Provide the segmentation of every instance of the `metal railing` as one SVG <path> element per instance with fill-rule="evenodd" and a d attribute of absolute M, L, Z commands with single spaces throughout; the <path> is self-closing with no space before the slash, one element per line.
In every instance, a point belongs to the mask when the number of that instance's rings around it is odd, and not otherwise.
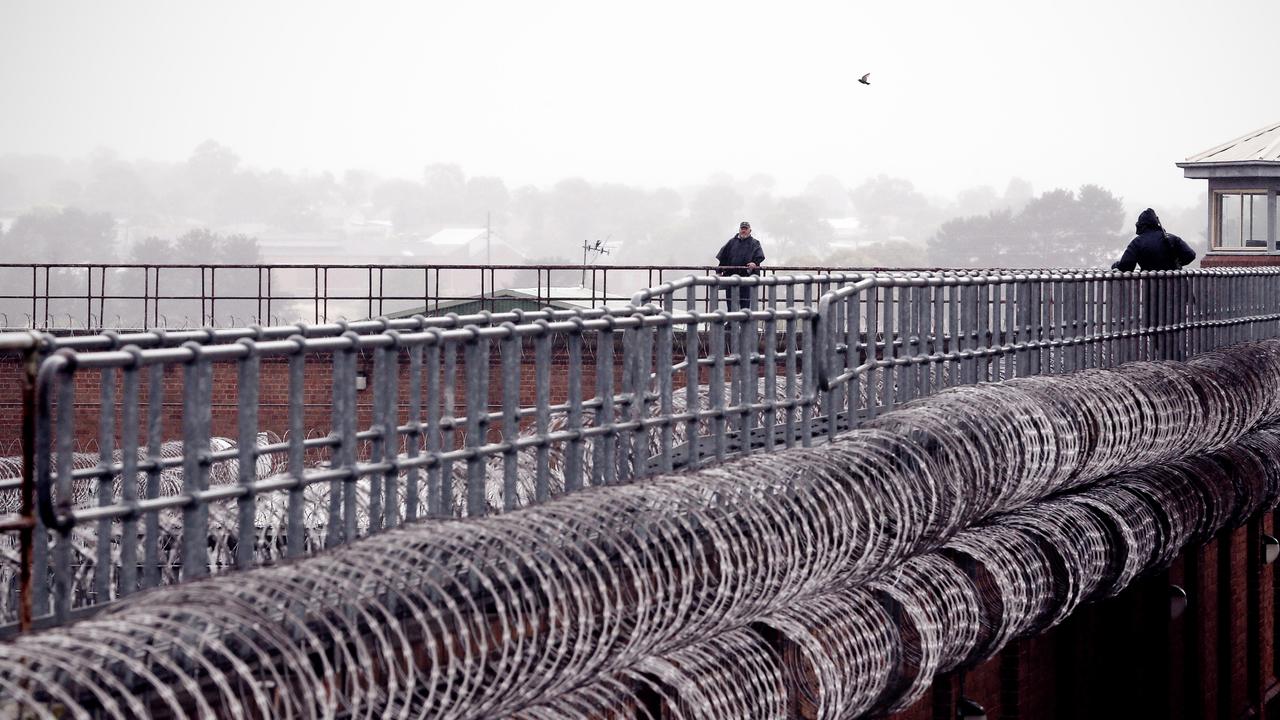
<path fill-rule="evenodd" d="M 1224 270 L 1123 274 L 1107 272 L 1008 272 L 983 274 L 938 274 L 902 273 L 870 275 L 823 295 L 818 304 L 817 383 L 828 407 L 841 407 L 858 418 L 869 417 L 946 386 L 1112 366 L 1136 360 L 1180 360 L 1205 351 L 1240 342 L 1280 336 L 1280 269 Z"/>
<path fill-rule="evenodd" d="M 711 274 L 714 266 L 493 265 L 111 264 L 28 264 L 0 263 L 0 330 L 35 329 L 66 333 L 214 327 L 275 326 L 302 322 L 313 325 L 399 314 L 472 314 L 480 310 L 498 311 L 512 298 L 496 296 L 496 291 L 515 287 L 529 292 L 526 300 L 537 305 L 564 304 L 586 307 L 624 305 L 633 288 L 657 286 L 674 277 Z M 767 275 L 821 271 L 817 268 L 769 267 L 762 270 Z"/>
<path fill-rule="evenodd" d="M 251 328 L 54 338 L 33 333 L 0 334 L 0 350 L 23 350 L 30 357 L 29 459 L 22 478 L 0 479 L 0 492 L 22 494 L 21 512 L 0 518 L 0 528 L 20 532 L 21 588 L 9 617 L 25 628 L 64 620 L 146 587 L 305 554 L 423 517 L 472 516 L 519 507 L 590 486 L 612 484 L 763 450 L 815 443 L 903 402 L 958 384 L 1108 366 L 1139 359 L 1176 358 L 1242 340 L 1280 335 L 1274 269 L 1145 274 L 1036 272 L 842 273 L 810 276 L 702 277 L 661 284 L 632 298 L 644 306 L 438 318 L 422 317 L 282 328 Z M 98 452 L 86 462 L 72 452 L 86 427 L 97 433 Z M 165 441 L 181 435 L 182 453 L 161 453 Z M 260 440 L 266 430 L 285 440 Z M 213 444 L 223 434 L 237 442 Z"/>

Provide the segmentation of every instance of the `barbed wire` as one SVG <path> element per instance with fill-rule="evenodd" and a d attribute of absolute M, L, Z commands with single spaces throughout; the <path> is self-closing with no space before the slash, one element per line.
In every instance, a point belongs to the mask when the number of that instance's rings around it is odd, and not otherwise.
<path fill-rule="evenodd" d="M 1280 340 L 1239 345 L 1186 363 L 1137 363 L 1119 368 L 958 388 L 904 406 L 820 447 L 787 450 L 649 481 L 588 489 L 534 507 L 493 517 L 419 522 L 309 559 L 150 591 L 88 620 L 0 645 L 0 711 L 120 716 L 421 717 L 781 717 L 793 703 L 807 705 L 817 717 L 846 717 L 905 707 L 919 697 L 937 674 L 987 658 L 1012 639 L 1053 626 L 1083 602 L 1116 593 L 1141 573 L 1163 566 L 1187 545 L 1276 504 L 1280 483 L 1280 353 Z"/>

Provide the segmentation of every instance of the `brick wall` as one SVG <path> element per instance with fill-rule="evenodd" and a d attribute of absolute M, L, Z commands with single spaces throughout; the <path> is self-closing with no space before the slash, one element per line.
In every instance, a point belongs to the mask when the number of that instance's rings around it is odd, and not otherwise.
<path fill-rule="evenodd" d="M 1064 720 L 1080 718 L 1168 718 L 1194 720 L 1280 717 L 1280 682 L 1276 675 L 1277 584 L 1280 580 L 1273 565 L 1262 564 L 1260 535 L 1275 533 L 1276 514 L 1269 511 L 1238 528 L 1223 531 L 1203 547 L 1188 549 L 1166 570 L 1141 578 L 1117 597 L 1083 606 L 1061 624 L 1038 636 L 1014 641 L 996 656 L 979 665 L 938 678 L 930 692 L 907 710 L 892 716 L 893 720 L 955 720 L 957 700 L 964 695 L 983 705 L 990 720 Z M 1189 598 L 1187 609 L 1178 619 L 1169 619 L 1169 585 L 1183 586 Z"/>
<path fill-rule="evenodd" d="M 1222 532 L 1203 547 L 1187 550 L 1166 570 L 1144 578 L 1117 597 L 1084 606 L 1058 626 L 1038 636 L 1015 641 L 995 657 L 979 665 L 941 677 L 916 705 L 894 716 L 895 720 L 954 720 L 957 700 L 964 695 L 984 705 L 990 718 L 1028 719 L 1109 718 L 1209 718 L 1280 717 L 1280 684 L 1277 680 L 1278 574 L 1261 560 L 1261 533 L 1275 534 L 1276 514 L 1267 512 L 1239 528 Z M 21 425 L 21 359 L 12 355 L 0 357 L 0 449 L 15 448 Z M 263 359 L 260 428 L 282 434 L 287 427 L 287 360 Z M 306 426 L 318 433 L 329 432 L 332 386 L 328 357 L 318 356 L 307 362 L 304 397 Z M 213 433 L 235 437 L 236 380 L 234 363 L 217 368 L 213 393 Z M 83 373 L 77 387 L 77 438 L 86 443 L 97 440 L 98 373 Z M 173 368 L 166 378 L 166 437 L 180 437 L 182 369 Z M 553 403 L 565 400 L 569 375 L 567 353 L 558 346 L 551 375 Z M 531 404 L 534 390 L 533 346 L 522 347 L 521 403 Z M 1191 599 L 1187 610 L 1178 620 L 1169 619 L 1169 585 L 1183 586 Z M 593 346 L 584 345 L 583 397 L 593 397 L 595 385 Z M 500 360 L 496 352 L 490 368 L 490 403 L 501 405 Z M 370 423 L 372 390 L 359 393 L 360 423 Z M 408 358 L 401 356 L 400 388 L 401 404 L 407 408 Z M 622 347 L 619 341 L 614 351 L 615 381 L 620 381 Z M 361 357 L 359 367 L 371 376 L 372 357 Z"/>
<path fill-rule="evenodd" d="M 325 353 L 307 356 L 304 378 L 304 427 L 310 436 L 326 435 L 332 427 L 332 358 Z M 288 427 L 288 359 L 284 357 L 263 357 L 259 373 L 259 429 L 284 437 Z M 0 353 L 0 455 L 18 455 L 21 423 L 22 373 L 21 356 Z M 237 437 L 237 364 L 233 362 L 215 362 L 211 397 L 212 435 L 233 438 Z M 76 439 L 81 448 L 97 447 L 100 402 L 100 372 L 87 369 L 76 374 Z M 164 393 L 164 438 L 180 440 L 182 430 L 183 366 L 174 364 L 165 370 Z M 552 404 L 565 403 L 568 396 L 571 375 L 569 351 L 562 336 L 553 343 L 550 391 Z M 536 397 L 536 374 L 534 340 L 526 337 L 520 349 L 519 404 L 532 407 Z M 357 393 L 357 428 L 372 425 L 374 360 L 371 352 L 358 355 L 357 370 L 370 380 L 366 389 Z M 597 351 L 594 333 L 584 335 L 581 367 L 578 375 L 583 399 L 596 397 Z M 503 397 L 501 348 L 494 342 L 491 348 L 488 378 L 488 397 L 491 411 L 501 410 Z M 398 391 L 401 421 L 408 416 L 410 380 L 408 352 L 399 353 Z M 613 391 L 621 391 L 624 356 L 622 333 L 615 335 L 613 346 Z M 457 415 L 463 414 L 466 384 L 460 352 L 455 377 Z M 141 421 L 145 422 L 148 387 L 147 371 L 140 377 Z M 676 333 L 673 353 L 677 361 L 684 356 L 683 334 Z M 698 345 L 704 358 L 708 344 L 704 333 Z M 684 387 L 683 371 L 673 378 L 676 388 Z M 709 368 L 702 368 L 700 382 L 709 383 Z M 116 373 L 117 404 L 122 381 L 121 373 Z M 117 406 L 116 427 L 119 433 L 122 412 Z M 779 355 L 779 388 L 784 369 Z M 779 348 L 785 348 L 785 340 L 779 340 Z"/>

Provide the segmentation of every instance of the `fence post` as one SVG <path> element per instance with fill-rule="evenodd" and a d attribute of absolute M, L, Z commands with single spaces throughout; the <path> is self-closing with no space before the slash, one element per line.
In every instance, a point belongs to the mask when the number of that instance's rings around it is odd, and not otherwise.
<path fill-rule="evenodd" d="M 37 530 L 41 530 L 35 506 L 35 477 L 34 464 L 35 458 L 36 378 L 42 346 L 40 337 L 32 332 L 32 346 L 23 354 L 22 407 L 22 466 L 21 515 L 26 521 L 20 531 L 20 589 L 18 621 L 21 633 L 32 629 L 33 615 L 33 583 L 35 576 L 35 540 Z"/>

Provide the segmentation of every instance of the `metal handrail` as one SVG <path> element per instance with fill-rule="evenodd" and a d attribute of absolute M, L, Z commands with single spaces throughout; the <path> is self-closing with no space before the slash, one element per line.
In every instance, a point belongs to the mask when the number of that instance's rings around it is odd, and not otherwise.
<path fill-rule="evenodd" d="M 159 526 L 136 527 L 165 513 L 179 513 L 182 578 L 200 576 L 213 562 L 241 568 L 255 563 L 256 503 L 280 503 L 283 523 L 270 534 L 288 556 L 300 555 L 310 533 L 334 544 L 423 516 L 476 515 L 518 507 L 586 486 L 621 482 L 761 450 L 818 443 L 904 402 L 959 384 L 1101 367 L 1142 359 L 1177 359 L 1242 340 L 1280 335 L 1280 309 L 1272 287 L 1280 268 L 1125 274 L 1099 271 L 824 273 L 785 277 L 689 276 L 639 291 L 623 307 L 368 320 L 360 322 L 53 338 L 33 332 L 0 335 L 0 348 L 42 358 L 34 386 L 34 449 L 33 486 L 39 519 L 34 538 L 54 531 L 59 541 L 35 553 L 34 576 L 60 578 L 51 589 L 36 583 L 34 607 L 62 619 L 99 596 L 73 590 L 70 528 L 97 522 L 100 537 L 110 537 L 115 523 L 131 528 L 117 541 L 136 555 L 138 537 L 153 543 Z M 270 425 L 258 398 L 266 364 L 287 368 L 287 440 L 260 444 L 255 435 Z M 77 380 L 86 377 L 99 389 L 99 452 L 89 463 L 75 463 Z M 214 450 L 211 390 L 218 366 L 236 371 L 234 449 Z M 160 459 L 157 443 L 164 439 L 165 367 L 182 369 L 182 431 L 186 449 L 179 457 Z M 332 387 L 327 436 L 307 438 L 305 383 L 308 357 L 317 358 Z M 211 504 L 236 504 L 242 520 L 236 532 L 235 559 L 210 559 Z M 147 584 L 116 587 L 109 568 L 91 573 L 101 598 L 124 595 Z M 327 493 L 311 526 L 302 515 L 312 492 Z M 360 397 L 356 388 L 360 358 L 372 392 Z M 171 471 L 180 486 L 161 495 L 156 483 Z M 210 473 L 234 461 L 236 472 L 211 485 Z M 283 470 L 259 476 L 256 467 L 272 457 Z M 743 287 L 750 307 L 738 307 Z M 553 392 L 552 373 L 565 382 Z"/>

